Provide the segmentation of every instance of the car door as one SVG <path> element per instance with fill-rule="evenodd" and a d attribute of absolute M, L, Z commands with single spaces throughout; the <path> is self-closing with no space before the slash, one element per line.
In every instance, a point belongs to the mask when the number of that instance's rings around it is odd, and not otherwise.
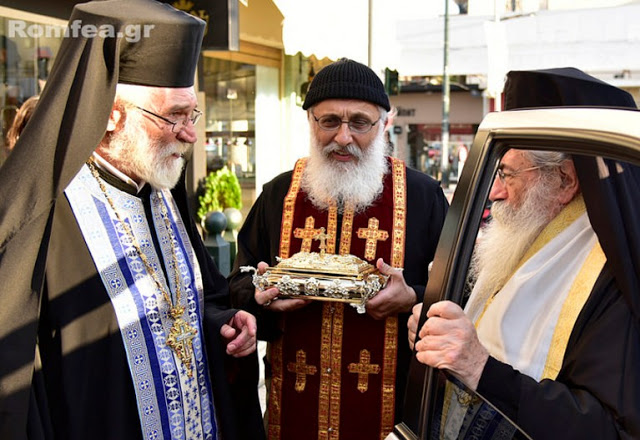
<path fill-rule="evenodd" d="M 602 157 L 629 163 L 636 166 L 640 165 L 640 112 L 634 110 L 574 108 L 547 108 L 531 110 L 519 110 L 488 114 L 480 126 L 454 195 L 443 229 L 426 289 L 423 309 L 419 327 L 426 321 L 425 313 L 431 303 L 446 299 L 464 305 L 469 289 L 467 273 L 488 197 L 501 157 L 511 148 L 531 150 L 562 151 L 577 157 Z M 403 439 L 429 439 L 452 438 L 444 434 L 452 399 L 460 401 L 475 400 L 492 428 L 477 436 L 469 432 L 457 438 L 525 438 L 530 438 L 525 431 L 507 418 L 490 402 L 472 391 L 443 371 L 424 366 L 414 356 L 410 368 L 402 422 L 396 425 L 392 436 Z"/>

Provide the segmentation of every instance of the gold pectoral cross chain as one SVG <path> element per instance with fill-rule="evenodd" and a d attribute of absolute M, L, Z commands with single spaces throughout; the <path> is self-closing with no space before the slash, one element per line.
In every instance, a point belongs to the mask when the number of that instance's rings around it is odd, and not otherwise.
<path fill-rule="evenodd" d="M 173 323 L 166 340 L 166 345 L 172 349 L 187 371 L 189 377 L 193 376 L 191 364 L 193 357 L 193 340 L 198 330 L 181 317 L 185 314 L 185 306 L 181 305 L 181 283 L 175 245 L 176 241 L 166 207 L 158 192 L 157 199 L 161 208 L 161 212 L 170 241 L 176 291 L 175 305 L 167 290 L 162 284 L 158 275 L 143 252 L 128 223 L 123 221 L 100 176 L 92 160 L 86 162 L 92 174 L 98 183 L 109 204 L 144 265 L 169 307 L 169 316 Z"/>
<path fill-rule="evenodd" d="M 176 354 L 187 370 L 189 377 L 192 377 L 191 362 L 193 358 L 193 340 L 197 333 L 196 329 L 182 318 L 185 308 L 181 305 L 170 307 L 170 314 L 174 321 L 166 341 L 166 345 L 170 347 Z"/>

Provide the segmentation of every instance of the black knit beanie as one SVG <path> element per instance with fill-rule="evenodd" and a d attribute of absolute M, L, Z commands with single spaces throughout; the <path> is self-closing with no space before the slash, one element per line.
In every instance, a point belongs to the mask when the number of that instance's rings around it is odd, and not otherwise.
<path fill-rule="evenodd" d="M 329 99 L 354 99 L 366 101 L 380 106 L 389 112 L 390 104 L 381 79 L 368 67 L 355 61 L 346 58 L 342 58 L 337 61 L 321 69 L 312 80 L 304 102 L 302 108 L 306 110 L 318 102 Z"/>

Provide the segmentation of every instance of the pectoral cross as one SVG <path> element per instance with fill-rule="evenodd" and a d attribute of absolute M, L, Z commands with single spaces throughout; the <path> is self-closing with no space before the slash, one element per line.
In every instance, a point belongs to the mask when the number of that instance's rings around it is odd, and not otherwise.
<path fill-rule="evenodd" d="M 197 333 L 196 329 L 180 317 L 175 319 L 175 320 L 169 332 L 169 334 L 166 340 L 166 345 L 170 347 L 175 353 L 187 370 L 188 377 L 192 377 L 191 363 L 193 356 L 193 339 Z"/>
<path fill-rule="evenodd" d="M 290 362 L 287 366 L 287 370 L 296 374 L 295 390 L 300 393 L 300 392 L 304 391 L 306 384 L 306 375 L 313 375 L 317 372 L 317 368 L 314 366 L 306 364 L 306 354 L 303 349 L 296 352 L 296 363 Z"/>
<path fill-rule="evenodd" d="M 369 351 L 365 349 L 360 351 L 360 356 L 359 363 L 353 363 L 349 364 L 348 369 L 349 372 L 358 374 L 358 383 L 357 388 L 362 394 L 368 390 L 368 374 L 378 374 L 380 370 L 380 366 L 377 364 L 371 364 L 371 355 Z"/>
<path fill-rule="evenodd" d="M 325 252 L 327 247 L 326 240 L 331 237 L 330 235 L 325 233 L 325 228 L 321 227 L 319 232 L 314 236 L 314 240 L 319 240 L 320 242 L 319 249 L 320 247 L 320 256 L 324 258 Z"/>
<path fill-rule="evenodd" d="M 294 231 L 294 237 L 302 239 L 301 252 L 310 252 L 311 248 L 311 243 L 315 236 L 323 230 L 323 228 L 319 229 L 314 229 L 315 220 L 312 216 L 308 216 L 305 221 L 305 228 L 296 228 Z"/>
<path fill-rule="evenodd" d="M 379 220 L 373 217 L 368 220 L 368 228 L 359 228 L 357 232 L 357 238 L 366 239 L 364 258 L 369 261 L 373 260 L 375 258 L 377 245 L 377 241 L 386 241 L 389 235 L 387 231 L 382 230 L 378 230 L 379 226 Z"/>

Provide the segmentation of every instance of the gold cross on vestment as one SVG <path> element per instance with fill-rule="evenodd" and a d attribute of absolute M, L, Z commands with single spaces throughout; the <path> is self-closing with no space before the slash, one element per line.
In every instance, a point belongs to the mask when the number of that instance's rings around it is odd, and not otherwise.
<path fill-rule="evenodd" d="M 377 364 L 371 364 L 371 355 L 369 351 L 365 349 L 360 351 L 360 356 L 359 363 L 353 363 L 349 364 L 348 369 L 349 372 L 358 374 L 358 383 L 357 388 L 362 394 L 368 390 L 368 374 L 378 374 L 380 370 L 380 366 Z"/>
<path fill-rule="evenodd" d="M 312 238 L 315 240 L 319 240 L 320 242 L 319 249 L 320 247 L 320 255 L 322 258 L 325 254 L 325 252 L 327 247 L 326 243 L 327 239 L 331 238 L 331 235 L 325 233 L 325 228 L 321 227 L 319 232 Z"/>
<path fill-rule="evenodd" d="M 288 371 L 296 374 L 295 390 L 300 393 L 300 392 L 304 391 L 306 384 L 306 375 L 313 375 L 317 372 L 317 368 L 314 366 L 306 364 L 306 354 L 303 349 L 296 352 L 296 363 L 290 362 L 287 366 Z"/>
<path fill-rule="evenodd" d="M 166 343 L 176 354 L 187 370 L 188 376 L 192 377 L 191 363 L 193 355 L 193 340 L 198 331 L 195 328 L 181 318 L 176 318 L 169 332 Z"/>
<path fill-rule="evenodd" d="M 324 230 L 323 228 L 319 229 L 314 229 L 315 220 L 312 216 L 308 216 L 305 221 L 305 228 L 296 228 L 294 231 L 294 238 L 302 238 L 301 252 L 311 252 L 311 244 L 316 235 L 317 234 Z"/>
<path fill-rule="evenodd" d="M 368 228 L 359 228 L 357 232 L 357 238 L 366 239 L 364 258 L 369 261 L 372 261 L 376 255 L 377 241 L 383 241 L 387 240 L 389 235 L 387 231 L 382 230 L 378 230 L 379 226 L 379 220 L 373 217 L 368 220 Z"/>

